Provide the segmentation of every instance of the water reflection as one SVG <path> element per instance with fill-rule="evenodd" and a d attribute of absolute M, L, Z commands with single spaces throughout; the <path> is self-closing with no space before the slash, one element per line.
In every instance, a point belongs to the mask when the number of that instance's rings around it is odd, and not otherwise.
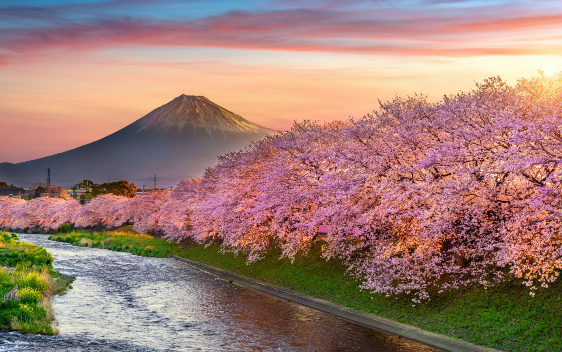
<path fill-rule="evenodd" d="M 129 254 L 98 249 L 73 247 L 67 244 L 49 241 L 43 235 L 20 235 L 21 239 L 44 246 L 57 257 L 54 265 L 62 272 L 77 277 L 72 289 L 64 296 L 55 298 L 53 303 L 60 332 L 58 336 L 24 335 L 16 332 L 0 331 L 0 351 L 247 351 L 435 351 L 429 348 L 363 327 L 314 310 L 248 289 L 220 281 L 209 275 L 170 259 L 138 257 Z"/>

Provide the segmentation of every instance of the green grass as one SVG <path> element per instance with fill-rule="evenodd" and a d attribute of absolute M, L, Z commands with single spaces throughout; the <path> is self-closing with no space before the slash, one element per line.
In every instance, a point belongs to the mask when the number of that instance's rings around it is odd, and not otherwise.
<path fill-rule="evenodd" d="M 230 253 L 222 254 L 217 243 L 209 246 L 190 244 L 185 246 L 133 232 L 128 227 L 119 232 L 87 233 L 76 232 L 64 235 L 54 235 L 51 239 L 79 245 L 131 252 L 138 255 L 165 257 L 172 254 L 292 289 L 307 294 L 435 332 L 481 345 L 508 351 L 562 351 L 562 285 L 559 280 L 547 289 L 539 288 L 535 297 L 530 297 L 528 289 L 519 281 L 510 281 L 486 290 L 480 287 L 467 288 L 432 297 L 430 302 L 414 305 L 408 297 L 388 297 L 359 290 L 360 282 L 346 274 L 346 267 L 337 260 L 327 261 L 321 257 L 319 242 L 308 255 L 297 257 L 292 264 L 289 259 L 279 259 L 281 252 L 273 249 L 260 261 L 247 265 L 245 257 Z"/>
<path fill-rule="evenodd" d="M 58 271 L 52 269 L 53 256 L 43 248 L 30 243 L 20 242 L 16 234 L 0 231 L 0 265 L 8 268 L 0 268 L 0 298 L 4 297 L 10 291 L 17 286 L 17 299 L 0 300 L 0 328 L 18 330 L 27 333 L 35 333 L 53 335 L 59 333 L 51 326 L 54 319 L 51 303 L 52 294 L 61 294 L 71 287 L 70 283 L 73 279 L 62 276 Z"/>

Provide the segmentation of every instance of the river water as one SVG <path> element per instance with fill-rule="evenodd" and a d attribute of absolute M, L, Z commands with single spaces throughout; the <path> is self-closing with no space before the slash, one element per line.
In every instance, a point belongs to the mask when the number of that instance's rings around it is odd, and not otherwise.
<path fill-rule="evenodd" d="M 55 297 L 53 305 L 60 334 L 54 337 L 0 330 L 0 351 L 319 351 L 436 351 L 430 348 L 349 322 L 324 313 L 216 279 L 212 276 L 171 259 L 142 257 L 108 250 L 77 247 L 64 243 L 49 241 L 45 235 L 23 235 L 18 235 L 22 240 L 43 246 L 55 256 L 54 266 L 65 274 L 75 276 L 73 288 L 64 295 Z"/>

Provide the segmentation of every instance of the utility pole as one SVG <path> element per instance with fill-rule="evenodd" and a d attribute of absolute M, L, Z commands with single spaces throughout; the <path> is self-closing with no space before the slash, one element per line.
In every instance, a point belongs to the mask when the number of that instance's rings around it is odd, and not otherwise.
<path fill-rule="evenodd" d="M 48 169 L 47 184 L 47 188 L 50 188 L 51 184 L 51 171 L 49 167 Z"/>
<path fill-rule="evenodd" d="M 157 181 L 157 177 L 155 174 L 154 176 L 154 190 L 156 190 Z"/>

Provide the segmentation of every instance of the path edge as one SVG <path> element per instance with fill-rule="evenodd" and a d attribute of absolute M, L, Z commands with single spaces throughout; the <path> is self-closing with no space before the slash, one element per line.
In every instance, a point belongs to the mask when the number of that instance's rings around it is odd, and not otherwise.
<path fill-rule="evenodd" d="M 354 309 L 322 299 L 309 296 L 302 293 L 218 268 L 174 255 L 170 255 L 171 258 L 221 279 L 243 286 L 283 299 L 333 315 L 361 325 L 405 338 L 412 341 L 421 343 L 441 350 L 453 352 L 501 352 L 498 350 L 478 345 L 459 339 L 454 339 L 444 335 L 428 331 L 369 313 Z"/>

